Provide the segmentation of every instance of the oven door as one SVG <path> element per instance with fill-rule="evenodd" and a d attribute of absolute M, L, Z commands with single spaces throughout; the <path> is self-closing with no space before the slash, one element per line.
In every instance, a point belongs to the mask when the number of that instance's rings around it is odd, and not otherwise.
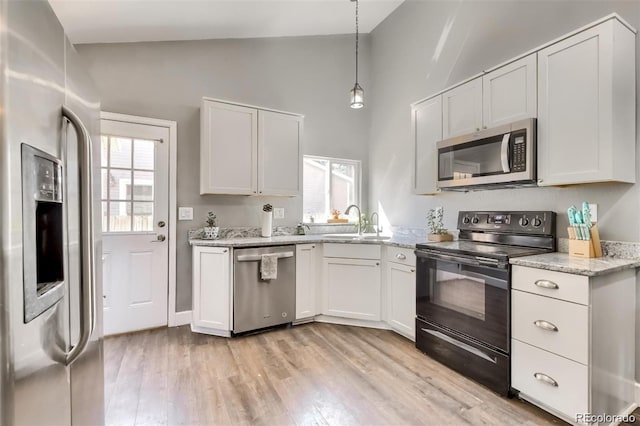
<path fill-rule="evenodd" d="M 510 314 L 509 289 L 509 264 L 495 262 L 491 259 L 469 256 L 442 254 L 417 250 L 416 301 L 416 311 L 418 318 L 441 326 L 508 353 L 509 349 L 509 318 Z"/>

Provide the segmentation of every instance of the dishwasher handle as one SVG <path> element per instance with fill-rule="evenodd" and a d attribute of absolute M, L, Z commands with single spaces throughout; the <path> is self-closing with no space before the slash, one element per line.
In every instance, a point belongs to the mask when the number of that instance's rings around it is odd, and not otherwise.
<path fill-rule="evenodd" d="M 259 261 L 262 259 L 262 255 L 258 254 L 256 255 L 238 255 L 237 257 L 237 261 L 240 262 L 246 262 Z M 290 258 L 294 256 L 294 253 L 290 251 L 286 252 L 276 253 L 269 253 L 269 255 L 273 255 L 279 259 L 282 258 Z"/>

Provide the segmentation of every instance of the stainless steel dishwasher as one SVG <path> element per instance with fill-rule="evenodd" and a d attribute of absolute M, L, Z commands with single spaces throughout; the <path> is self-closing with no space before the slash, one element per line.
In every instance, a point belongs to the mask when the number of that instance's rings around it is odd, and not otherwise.
<path fill-rule="evenodd" d="M 251 248 L 234 250 L 234 276 L 233 333 L 240 333 L 292 322 L 295 317 L 295 245 Z M 265 254 L 277 254 L 277 279 L 262 280 L 260 271 L 261 257 Z"/>

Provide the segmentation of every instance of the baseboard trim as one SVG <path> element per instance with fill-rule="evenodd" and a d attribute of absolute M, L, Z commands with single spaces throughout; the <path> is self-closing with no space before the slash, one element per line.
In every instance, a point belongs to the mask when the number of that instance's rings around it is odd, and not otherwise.
<path fill-rule="evenodd" d="M 353 326 L 372 328 L 378 329 L 391 330 L 391 328 L 386 322 L 382 321 L 370 321 L 366 320 L 352 319 L 322 315 L 315 316 L 315 321 L 318 322 L 330 323 L 335 324 Z"/>
<path fill-rule="evenodd" d="M 228 338 L 231 337 L 231 332 L 229 331 L 218 330 L 201 327 L 195 326 L 192 323 L 191 327 L 191 331 L 197 333 L 212 335 L 213 336 L 224 337 Z"/>
<path fill-rule="evenodd" d="M 635 382 L 634 386 L 635 394 L 635 401 L 638 406 L 640 406 L 640 383 L 636 382 Z"/>
<path fill-rule="evenodd" d="M 171 327 L 175 327 L 190 324 L 192 319 L 192 311 L 184 311 L 180 312 L 176 312 L 173 319 L 172 324 L 168 325 Z"/>

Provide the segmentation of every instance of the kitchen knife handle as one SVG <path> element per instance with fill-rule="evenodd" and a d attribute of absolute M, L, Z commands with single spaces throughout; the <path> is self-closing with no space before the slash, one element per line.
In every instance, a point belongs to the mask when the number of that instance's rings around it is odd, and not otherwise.
<path fill-rule="evenodd" d="M 78 165 L 79 171 L 80 205 L 80 258 L 81 269 L 80 278 L 80 290 L 81 310 L 79 323 L 80 327 L 80 338 L 77 344 L 70 349 L 65 358 L 66 365 L 70 364 L 80 356 L 88 345 L 92 333 L 95 325 L 95 276 L 93 218 L 92 142 L 88 131 L 78 116 L 67 107 L 62 105 L 62 114 L 74 127 L 78 135 Z"/>

